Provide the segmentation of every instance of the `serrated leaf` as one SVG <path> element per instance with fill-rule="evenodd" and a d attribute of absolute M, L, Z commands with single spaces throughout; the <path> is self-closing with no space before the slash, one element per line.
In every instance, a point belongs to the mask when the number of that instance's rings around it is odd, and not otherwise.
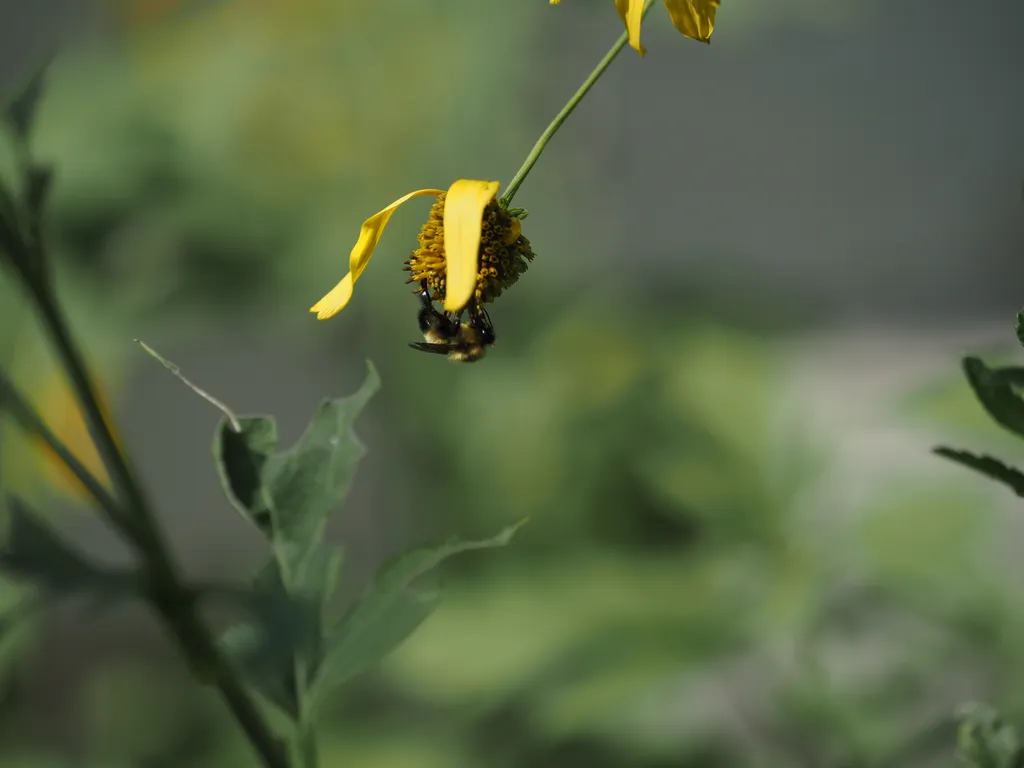
<path fill-rule="evenodd" d="M 1006 723 L 996 711 L 988 705 L 977 703 L 971 703 L 961 708 L 959 715 L 961 722 L 958 732 L 958 758 L 963 764 L 972 768 L 1021 768 L 1024 763 L 1024 751 L 1017 730 L 1012 726 Z"/>
<path fill-rule="evenodd" d="M 325 654 L 312 686 L 311 699 L 317 705 L 326 695 L 370 665 L 384 658 L 412 633 L 427 618 L 441 597 L 437 591 L 417 586 L 416 582 L 451 556 L 467 551 L 506 546 L 525 519 L 489 539 L 478 541 L 450 541 L 437 547 L 412 550 L 399 556 L 380 568 L 373 583 L 359 600 L 347 611 L 325 642 Z"/>
<path fill-rule="evenodd" d="M 365 454 L 365 448 L 353 431 L 354 422 L 369 400 L 379 389 L 380 379 L 373 365 L 368 363 L 367 375 L 358 391 L 349 397 L 325 401 L 320 405 L 305 432 L 291 449 L 272 458 L 269 467 L 269 486 L 274 524 L 274 543 L 285 570 L 286 583 L 293 577 L 292 572 L 301 570 L 304 562 L 320 539 L 328 517 L 337 510 L 349 492 L 358 463 Z"/>
<path fill-rule="evenodd" d="M 1019 496 L 1024 497 L 1024 473 L 1003 463 L 996 458 L 986 455 L 978 455 L 965 451 L 943 447 L 939 447 L 933 450 L 938 455 L 956 462 L 1007 485 Z"/>
<path fill-rule="evenodd" d="M 35 585 L 59 595 L 86 592 L 93 593 L 102 599 L 124 597 L 137 593 L 137 582 L 134 574 L 102 568 L 93 564 L 66 544 L 16 497 L 10 497 L 9 502 L 10 512 L 8 534 L 4 547 L 0 552 L 0 568 L 13 576 L 24 579 Z"/>
<path fill-rule="evenodd" d="M 282 566 L 285 583 L 304 578 L 301 572 L 321 538 L 326 520 L 340 505 L 349 491 L 358 462 L 365 453 L 365 448 L 352 431 L 353 423 L 372 395 L 379 389 L 380 381 L 375 369 L 369 362 L 367 375 L 360 389 L 352 396 L 322 402 L 303 435 L 290 449 L 282 453 L 274 453 L 277 442 L 276 426 L 270 418 L 241 419 L 242 431 L 235 432 L 228 421 L 222 422 L 215 436 L 214 451 L 220 475 L 230 498 L 242 514 L 257 525 L 273 544 Z"/>
<path fill-rule="evenodd" d="M 20 92 L 7 106 L 5 110 L 5 118 L 17 135 L 23 139 L 28 137 L 32 127 L 40 98 L 42 94 L 45 76 L 48 63 L 36 71 L 28 80 Z"/>
<path fill-rule="evenodd" d="M 999 370 L 989 369 L 979 358 L 967 357 L 963 362 L 965 374 L 980 403 L 994 420 L 1005 428 L 1024 438 L 1024 400 L 1014 392 L 1012 385 L 1012 369 L 1004 369 L 1003 374 Z"/>
<path fill-rule="evenodd" d="M 276 425 L 271 417 L 244 417 L 237 420 L 242 429 L 237 432 L 228 418 L 222 420 L 215 434 L 213 449 L 217 470 L 226 494 L 240 514 L 252 523 L 269 539 L 272 535 L 272 524 L 269 501 L 264 476 L 264 470 L 276 447 L 278 439 Z"/>

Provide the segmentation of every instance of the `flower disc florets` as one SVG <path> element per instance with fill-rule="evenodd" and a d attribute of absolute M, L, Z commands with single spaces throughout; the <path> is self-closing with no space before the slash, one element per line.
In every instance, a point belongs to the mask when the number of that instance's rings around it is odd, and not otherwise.
<path fill-rule="evenodd" d="M 516 282 L 534 256 L 529 240 L 521 234 L 520 220 L 510 214 L 493 199 L 485 208 L 482 219 L 475 298 L 477 304 L 490 303 Z M 444 245 L 444 214 L 446 193 L 441 193 L 437 198 L 418 236 L 419 246 L 405 263 L 405 269 L 411 272 L 410 282 L 426 281 L 432 301 L 444 301 L 446 287 L 446 259 Z"/>

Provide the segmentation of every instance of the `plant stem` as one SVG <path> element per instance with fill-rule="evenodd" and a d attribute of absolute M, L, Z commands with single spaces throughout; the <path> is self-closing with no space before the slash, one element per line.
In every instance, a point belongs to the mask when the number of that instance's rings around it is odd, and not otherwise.
<path fill-rule="evenodd" d="M 288 761 L 253 700 L 197 615 L 194 595 L 182 585 L 178 572 L 151 508 L 126 455 L 121 452 L 101 408 L 83 358 L 73 340 L 63 314 L 49 291 L 32 291 L 43 320 L 83 410 L 98 450 L 112 479 L 123 495 L 123 502 L 133 522 L 132 538 L 142 554 L 151 579 L 150 600 L 193 667 L 218 688 L 228 707 L 258 753 L 265 768 L 289 768 Z"/>
<path fill-rule="evenodd" d="M 623 32 L 616 42 L 609 50 L 579 88 L 555 117 L 542 134 L 513 178 L 499 202 L 504 208 L 508 207 L 519 188 L 534 166 L 548 143 L 573 111 L 608 68 L 628 42 L 628 32 Z M 642 18 L 648 13 L 655 0 L 647 0 L 642 13 Z"/>
<path fill-rule="evenodd" d="M 140 553 L 147 581 L 145 594 L 200 679 L 216 687 L 265 768 L 292 768 L 282 743 L 276 738 L 257 704 L 198 613 L 197 592 L 184 584 L 153 510 L 137 478 L 129 457 L 121 450 L 105 415 L 84 358 L 75 342 L 48 275 L 41 231 L 40 209 L 43 197 L 22 209 L 27 229 L 18 226 L 18 209 L 10 207 L 11 195 L 0 185 L 0 248 L 6 250 L 34 305 L 80 405 L 91 436 L 116 493 L 116 499 L 47 428 L 30 407 L 19 412 L 23 426 L 27 423 L 82 481 L 111 520 Z M 23 186 L 27 190 L 33 165 L 28 144 L 19 136 L 17 151 Z"/>
<path fill-rule="evenodd" d="M 94 477 L 90 472 L 51 430 L 40 416 L 2 370 L 0 370 L 0 400 L 27 434 L 38 436 L 48 448 L 53 452 L 90 494 L 99 506 L 106 510 L 111 519 L 119 529 L 127 534 L 123 511 L 117 501 L 103 484 Z"/>
<path fill-rule="evenodd" d="M 303 658 L 294 658 L 293 671 L 299 705 L 299 711 L 296 727 L 293 760 L 296 768 L 317 768 L 319 764 L 319 752 L 314 717 L 309 698 L 309 677 L 307 664 Z"/>

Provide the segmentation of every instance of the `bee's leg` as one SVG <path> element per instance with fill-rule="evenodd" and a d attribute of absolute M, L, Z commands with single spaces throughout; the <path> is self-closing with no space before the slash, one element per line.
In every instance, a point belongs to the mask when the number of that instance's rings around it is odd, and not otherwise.
<path fill-rule="evenodd" d="M 484 345 L 490 345 L 494 343 L 496 338 L 492 322 L 486 310 L 483 306 L 474 304 L 471 313 L 472 323 L 478 330 L 481 336 L 481 340 Z"/>
<path fill-rule="evenodd" d="M 433 309 L 433 305 L 430 296 L 429 287 L 426 280 L 424 279 L 420 281 L 421 290 L 418 295 L 425 308 Z"/>
<path fill-rule="evenodd" d="M 420 281 L 421 286 L 421 290 L 418 295 L 421 303 L 421 308 L 417 316 L 418 323 L 420 331 L 425 334 L 430 332 L 439 330 L 444 323 L 443 317 L 436 310 L 430 298 L 428 286 L 426 280 Z"/>

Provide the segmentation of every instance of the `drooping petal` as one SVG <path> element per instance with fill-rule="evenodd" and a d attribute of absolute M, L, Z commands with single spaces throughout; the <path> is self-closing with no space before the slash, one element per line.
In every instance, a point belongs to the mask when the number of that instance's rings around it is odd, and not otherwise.
<path fill-rule="evenodd" d="M 641 21 L 643 16 L 644 0 L 615 0 L 616 8 L 626 27 L 629 38 L 629 44 L 643 57 L 646 52 L 644 47 L 640 42 Z"/>
<path fill-rule="evenodd" d="M 446 282 L 444 306 L 445 311 L 456 312 L 464 308 L 473 296 L 476 288 L 483 213 L 487 205 L 496 197 L 500 184 L 498 182 L 461 179 L 452 184 L 447 193 L 444 212 L 444 245 L 446 261 Z"/>
<path fill-rule="evenodd" d="M 345 307 L 351 298 L 354 284 L 368 263 L 385 227 L 394 211 L 403 203 L 414 197 L 428 195 L 436 197 L 444 191 L 436 189 L 421 189 L 410 193 L 397 200 L 382 210 L 367 219 L 362 225 L 359 237 L 350 254 L 350 272 L 327 294 L 310 308 L 310 312 L 317 312 L 317 320 L 325 320 L 335 315 Z"/>
<path fill-rule="evenodd" d="M 663 0 L 676 29 L 685 36 L 709 44 L 714 28 L 716 11 L 720 4 L 720 0 Z"/>

